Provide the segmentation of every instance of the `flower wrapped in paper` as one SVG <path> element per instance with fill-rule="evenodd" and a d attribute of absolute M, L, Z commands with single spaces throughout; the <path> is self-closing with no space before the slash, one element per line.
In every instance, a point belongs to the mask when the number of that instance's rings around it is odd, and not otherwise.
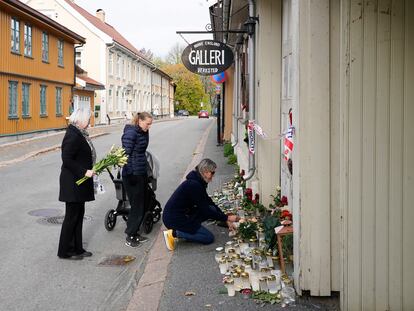
<path fill-rule="evenodd" d="M 95 164 L 92 169 L 96 175 L 97 175 L 101 174 L 104 170 L 110 167 L 122 167 L 127 163 L 128 159 L 128 157 L 125 152 L 124 148 L 112 146 L 108 154 L 102 159 Z M 84 176 L 84 177 L 76 181 L 76 183 L 78 186 L 91 177 Z"/>

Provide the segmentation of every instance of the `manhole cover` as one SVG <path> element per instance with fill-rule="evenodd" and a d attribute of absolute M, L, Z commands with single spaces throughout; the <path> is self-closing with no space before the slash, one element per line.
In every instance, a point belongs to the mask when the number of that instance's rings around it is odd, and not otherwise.
<path fill-rule="evenodd" d="M 38 210 L 33 210 L 27 213 L 32 216 L 45 217 L 54 217 L 58 216 L 62 214 L 62 211 L 58 209 L 36 209 Z"/>
<path fill-rule="evenodd" d="M 128 255 L 111 255 L 102 259 L 98 264 L 98 265 L 103 266 L 120 266 L 128 264 L 136 259 L 136 257 Z"/>
<path fill-rule="evenodd" d="M 58 224 L 62 224 L 64 219 L 64 215 L 60 215 L 62 216 L 55 216 L 42 218 L 38 220 L 39 223 L 44 224 L 53 224 L 51 225 Z M 85 221 L 89 221 L 93 218 L 85 215 L 83 220 Z"/>

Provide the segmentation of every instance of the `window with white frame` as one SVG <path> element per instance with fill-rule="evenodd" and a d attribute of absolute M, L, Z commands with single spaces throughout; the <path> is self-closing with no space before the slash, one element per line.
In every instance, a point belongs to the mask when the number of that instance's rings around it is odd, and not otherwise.
<path fill-rule="evenodd" d="M 117 60 L 116 69 L 116 73 L 117 77 L 121 77 L 121 55 L 117 54 Z"/>
<path fill-rule="evenodd" d="M 46 32 L 42 32 L 42 61 L 47 62 L 48 62 L 49 58 L 49 37 L 47 33 Z"/>
<path fill-rule="evenodd" d="M 62 88 L 60 87 L 56 87 L 56 116 L 61 116 L 62 114 Z"/>
<path fill-rule="evenodd" d="M 126 60 L 122 59 L 121 66 L 121 72 L 120 77 L 124 79 L 125 79 L 125 61 Z"/>
<path fill-rule="evenodd" d="M 30 84 L 26 83 L 22 83 L 22 117 L 29 117 L 30 115 L 30 105 L 29 107 L 30 99 Z"/>
<path fill-rule="evenodd" d="M 109 112 L 113 112 L 113 88 L 114 88 L 112 84 L 109 88 L 108 93 L 108 104 Z"/>
<path fill-rule="evenodd" d="M 88 96 L 83 96 L 75 95 L 74 98 L 74 110 L 79 109 L 90 110 L 90 108 L 91 98 Z"/>
<path fill-rule="evenodd" d="M 63 55 L 64 51 L 64 41 L 60 39 L 59 39 L 57 43 L 58 51 L 58 65 L 63 67 L 64 63 Z"/>
<path fill-rule="evenodd" d="M 138 83 L 142 82 L 141 81 L 140 76 L 140 66 L 141 65 L 137 64 L 136 77 L 138 78 L 136 78 Z"/>
<path fill-rule="evenodd" d="M 130 73 L 131 68 L 130 61 L 127 61 L 127 73 L 126 75 L 129 82 L 131 79 L 131 71 Z"/>
<path fill-rule="evenodd" d="M 41 85 L 40 88 L 40 116 L 47 116 L 47 111 L 46 94 L 47 86 L 45 85 Z"/>
<path fill-rule="evenodd" d="M 32 26 L 27 24 L 25 24 L 24 27 L 24 55 L 30 57 L 32 57 Z"/>
<path fill-rule="evenodd" d="M 20 21 L 15 18 L 11 18 L 11 51 L 15 53 L 20 53 Z"/>
<path fill-rule="evenodd" d="M 113 75 L 113 53 L 109 53 L 108 62 L 108 71 L 109 75 Z"/>
<path fill-rule="evenodd" d="M 9 108 L 8 117 L 11 118 L 18 118 L 17 111 L 17 104 L 18 92 L 17 87 L 18 89 L 18 82 L 16 81 L 9 81 Z"/>

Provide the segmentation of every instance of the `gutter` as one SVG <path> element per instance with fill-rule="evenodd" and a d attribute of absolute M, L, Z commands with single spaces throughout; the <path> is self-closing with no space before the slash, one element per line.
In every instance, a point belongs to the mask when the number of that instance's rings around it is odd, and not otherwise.
<path fill-rule="evenodd" d="M 256 39 L 255 32 L 255 26 L 257 21 L 257 17 L 255 15 L 255 9 L 256 9 L 254 0 L 248 0 L 249 14 L 249 18 L 245 24 L 248 28 L 249 40 L 248 39 L 249 51 L 248 58 L 249 80 L 249 120 L 255 120 L 255 69 L 256 71 L 255 64 L 256 50 L 255 43 Z M 248 180 L 252 178 L 256 170 L 255 165 L 255 154 L 249 153 L 249 162 L 248 171 L 247 175 L 243 176 L 244 180 Z M 254 133 L 255 137 L 257 135 Z"/>

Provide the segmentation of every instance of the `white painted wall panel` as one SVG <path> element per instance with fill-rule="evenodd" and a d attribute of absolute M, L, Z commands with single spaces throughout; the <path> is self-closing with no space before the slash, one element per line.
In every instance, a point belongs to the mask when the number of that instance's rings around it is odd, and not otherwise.
<path fill-rule="evenodd" d="M 342 57 L 345 62 L 342 68 L 340 117 L 341 127 L 341 204 L 344 221 L 343 240 L 344 238 L 341 302 L 343 310 L 414 310 L 414 250 L 412 221 L 414 217 L 412 205 L 414 198 L 413 168 L 414 148 L 414 110 L 413 100 L 414 62 L 413 25 L 414 7 L 411 1 L 398 0 L 356 1 L 342 1 Z"/>

